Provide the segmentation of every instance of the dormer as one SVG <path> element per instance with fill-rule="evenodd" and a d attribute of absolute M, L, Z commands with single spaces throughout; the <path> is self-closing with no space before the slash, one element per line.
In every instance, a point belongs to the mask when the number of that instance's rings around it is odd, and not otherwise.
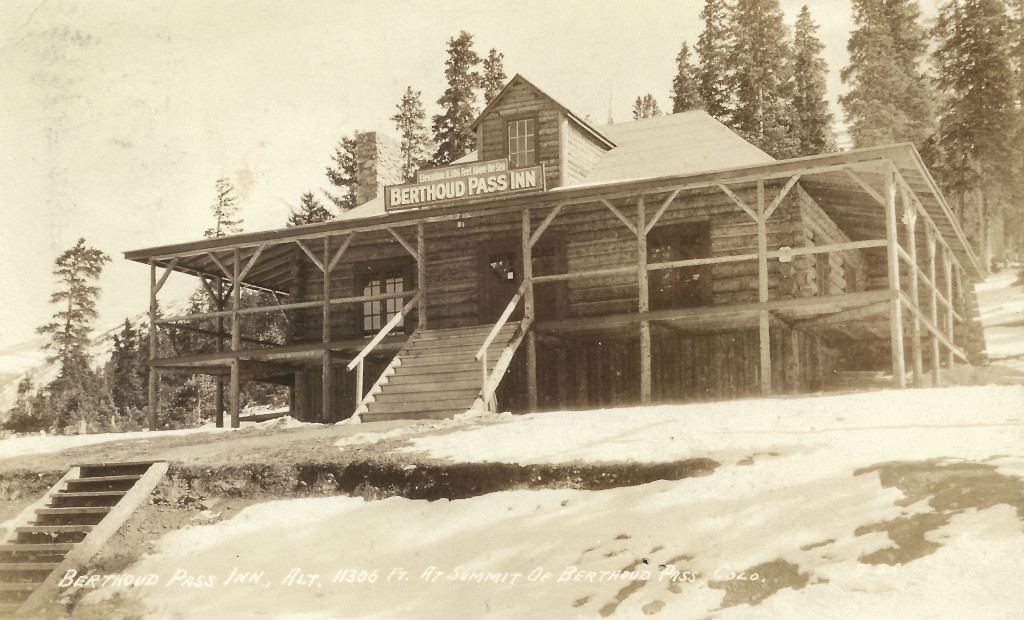
<path fill-rule="evenodd" d="M 591 171 L 603 154 L 616 145 L 586 122 L 517 73 L 484 110 L 471 127 L 476 131 L 478 160 L 508 159 L 510 168 L 544 165 L 546 188 L 576 184 Z"/>

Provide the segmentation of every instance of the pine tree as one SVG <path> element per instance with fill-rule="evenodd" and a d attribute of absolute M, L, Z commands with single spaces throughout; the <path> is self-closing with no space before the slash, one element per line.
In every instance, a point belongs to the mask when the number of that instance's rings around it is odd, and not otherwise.
<path fill-rule="evenodd" d="M 789 62 L 791 51 L 787 40 L 788 32 L 778 0 L 737 0 L 732 11 L 729 63 L 732 71 L 727 82 L 735 105 L 728 124 L 746 139 L 776 158 L 793 157 L 797 151 L 797 139 L 792 133 L 793 117 L 790 105 L 792 68 Z"/>
<path fill-rule="evenodd" d="M 23 377 L 17 387 L 17 395 L 15 403 L 9 411 L 7 417 L 0 423 L 0 427 L 12 432 L 20 432 L 24 433 L 35 432 L 49 428 L 51 419 L 46 414 L 41 402 L 43 398 L 41 394 L 35 392 L 31 376 Z"/>
<path fill-rule="evenodd" d="M 142 331 L 134 328 L 126 317 L 122 331 L 114 335 L 111 356 L 106 366 L 106 377 L 111 389 L 111 397 L 115 408 L 124 416 L 138 418 L 137 422 L 141 422 L 141 415 L 148 402 L 147 386 L 148 370 L 146 363 L 147 356 L 143 356 L 143 350 L 148 350 L 148 340 Z"/>
<path fill-rule="evenodd" d="M 396 123 L 396 127 L 401 138 L 401 149 L 403 160 L 403 174 L 406 180 L 412 180 L 417 170 L 428 161 L 432 146 L 429 133 L 424 123 L 426 116 L 420 100 L 421 91 L 415 91 L 409 86 L 398 105 L 396 113 L 390 118 Z"/>
<path fill-rule="evenodd" d="M 51 296 L 51 302 L 59 307 L 52 322 L 37 328 L 38 333 L 50 336 L 45 346 L 51 353 L 47 360 L 59 362 L 59 375 L 46 388 L 49 393 L 49 401 L 45 408 L 46 420 L 51 428 L 61 431 L 76 421 L 92 421 L 114 411 L 103 376 L 91 370 L 89 346 L 92 321 L 97 317 L 95 306 L 100 289 L 91 283 L 100 277 L 104 265 L 111 259 L 100 250 L 86 246 L 84 239 L 79 239 L 75 246 L 67 250 L 56 259 L 53 273 L 58 279 L 57 291 Z"/>
<path fill-rule="evenodd" d="M 45 347 L 50 353 L 48 361 L 59 361 L 62 374 L 70 374 L 75 370 L 88 366 L 88 347 L 92 321 L 97 315 L 95 307 L 100 288 L 90 284 L 101 276 L 104 264 L 110 261 L 110 257 L 100 250 L 86 246 L 84 238 L 80 238 L 76 245 L 62 253 L 56 260 L 53 273 L 57 278 L 57 290 L 51 296 L 50 303 L 57 305 L 59 309 L 53 315 L 53 321 L 37 328 L 37 332 L 50 337 Z"/>
<path fill-rule="evenodd" d="M 991 258 L 989 226 L 993 220 L 1000 221 L 1001 206 L 1018 192 L 1011 185 L 1022 153 L 1015 149 L 1014 139 L 1019 130 L 1019 113 L 1016 109 L 1017 94 L 1013 86 L 1014 74 L 1011 63 L 1012 45 L 1006 6 L 1002 0 L 954 0 L 941 6 L 934 32 L 939 43 L 934 53 L 939 72 L 939 84 L 948 96 L 940 121 L 937 143 L 942 156 L 940 178 L 986 266 Z"/>
<path fill-rule="evenodd" d="M 221 177 L 216 182 L 216 201 L 211 206 L 215 221 L 215 225 L 204 232 L 204 238 L 217 238 L 241 232 L 241 226 L 243 222 L 238 215 L 238 205 L 234 187 L 226 177 Z"/>
<path fill-rule="evenodd" d="M 684 41 L 676 58 L 677 71 L 672 84 L 672 113 L 682 112 L 703 107 L 703 103 L 699 90 L 699 81 L 697 70 L 690 62 L 690 52 L 688 44 Z"/>
<path fill-rule="evenodd" d="M 481 86 L 483 88 L 484 102 L 485 105 L 489 104 L 504 86 L 507 78 L 503 68 L 503 54 L 498 53 L 496 49 L 492 48 L 489 53 L 487 58 L 483 60 L 482 68 L 483 72 Z"/>
<path fill-rule="evenodd" d="M 432 128 L 437 148 L 432 159 L 434 165 L 446 165 L 470 152 L 475 146 L 475 136 L 470 126 L 476 114 L 476 96 L 475 89 L 480 85 L 481 79 L 479 72 L 475 69 L 481 60 L 472 48 L 473 36 L 463 30 L 459 36 L 449 39 L 445 73 L 448 87 L 438 102 L 444 112 L 433 117 Z"/>
<path fill-rule="evenodd" d="M 728 9 L 725 0 L 706 0 L 700 15 L 704 28 L 699 38 L 695 49 L 699 61 L 697 75 L 699 84 L 698 89 L 700 97 L 708 114 L 724 123 L 729 119 L 731 107 L 727 81 L 730 75 L 728 53 L 731 46 Z"/>
<path fill-rule="evenodd" d="M 299 205 L 297 209 L 290 211 L 286 225 L 290 227 L 320 222 L 324 222 L 333 218 L 334 214 L 320 203 L 316 198 L 312 192 L 306 192 L 301 196 Z"/>
<path fill-rule="evenodd" d="M 916 0 L 889 0 L 884 3 L 874 0 L 852 0 L 856 28 L 851 34 L 847 47 L 850 54 L 850 64 L 841 71 L 841 78 L 850 88 L 840 99 L 848 120 L 850 133 L 857 147 L 863 147 L 900 142 L 912 142 L 920 148 L 934 131 L 935 125 L 934 103 L 936 96 L 922 63 L 927 47 L 926 33 L 919 23 L 920 11 Z"/>
<path fill-rule="evenodd" d="M 813 155 L 835 150 L 835 139 L 831 129 L 833 117 L 826 99 L 826 86 L 827 66 L 821 55 L 824 46 L 816 36 L 818 26 L 812 19 L 808 7 L 803 5 L 794 28 L 793 56 L 793 92 L 794 132 L 798 140 L 797 155 Z"/>
<path fill-rule="evenodd" d="M 637 97 L 633 106 L 633 119 L 636 120 L 660 116 L 662 113 L 657 102 L 652 95 L 649 93 L 641 97 Z"/>
<path fill-rule="evenodd" d="M 344 136 L 340 138 L 331 157 L 333 165 L 326 168 L 326 175 L 330 184 L 334 189 L 322 189 L 323 194 L 342 212 L 349 210 L 355 206 L 356 196 L 355 190 L 357 161 L 356 156 L 356 142 L 359 132 L 355 132 L 352 136 Z"/>

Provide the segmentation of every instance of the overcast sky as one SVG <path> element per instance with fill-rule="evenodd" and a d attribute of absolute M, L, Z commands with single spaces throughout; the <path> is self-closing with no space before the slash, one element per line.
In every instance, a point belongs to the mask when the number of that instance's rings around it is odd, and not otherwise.
<path fill-rule="evenodd" d="M 421 91 L 430 115 L 444 87 L 443 68 L 447 39 L 464 29 L 473 34 L 479 55 L 494 47 L 503 53 L 509 78 L 518 71 L 579 114 L 603 125 L 610 113 L 616 121 L 629 120 L 632 99 L 651 91 L 664 109 L 670 109 L 669 89 L 680 44 L 699 37 L 701 0 L 627 2 L 534 0 L 417 2 L 374 1 L 266 1 L 2 0 L 0 12 L 0 349 L 34 337 L 34 328 L 49 319 L 53 260 L 80 237 L 112 256 L 103 276 L 98 326 L 115 323 L 148 308 L 148 268 L 122 259 L 123 251 L 198 239 L 210 224 L 215 179 L 227 175 L 238 188 L 247 232 L 280 227 L 301 193 L 325 186 L 324 169 L 339 137 L 356 129 L 395 131 L 389 117 L 407 85 Z M 830 100 L 839 94 L 839 69 L 847 63 L 845 44 L 852 22 L 848 0 L 819 0 L 810 3 L 830 68 Z M 160 295 L 165 304 L 195 287 L 197 280 L 176 275 Z M 782 0 L 790 25 L 804 1 Z M 926 13 L 933 13 L 932 2 L 921 2 Z"/>

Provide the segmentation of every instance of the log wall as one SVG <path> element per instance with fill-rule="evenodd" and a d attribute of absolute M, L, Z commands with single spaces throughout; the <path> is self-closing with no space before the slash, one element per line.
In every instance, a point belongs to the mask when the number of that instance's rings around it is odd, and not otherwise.
<path fill-rule="evenodd" d="M 560 155 L 560 123 L 561 111 L 543 94 L 526 84 L 516 83 L 479 122 L 477 137 L 481 160 L 503 159 L 508 157 L 508 144 L 507 121 L 529 117 L 536 117 L 537 145 L 537 164 L 543 163 L 545 167 L 545 179 L 548 189 L 559 186 L 561 172 Z"/>

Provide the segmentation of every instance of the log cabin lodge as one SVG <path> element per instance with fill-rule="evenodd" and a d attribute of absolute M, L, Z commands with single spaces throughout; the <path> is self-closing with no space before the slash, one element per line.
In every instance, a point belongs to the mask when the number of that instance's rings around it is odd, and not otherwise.
<path fill-rule="evenodd" d="M 218 423 L 223 424 L 225 405 L 237 427 L 241 381 L 263 381 L 289 386 L 291 415 L 304 421 L 334 422 L 357 415 L 360 421 L 448 417 L 474 407 L 519 412 L 724 399 L 819 391 L 859 377 L 900 388 L 937 382 L 943 369 L 985 356 L 972 285 L 985 271 L 913 145 L 901 144 L 777 161 L 700 110 L 596 128 L 517 74 L 475 120 L 477 150 L 447 167 L 420 171 L 414 183 L 403 180 L 397 143 L 378 133 L 361 134 L 357 146 L 357 206 L 332 221 L 127 252 L 125 257 L 150 266 L 150 426 L 155 428 L 160 373 L 204 373 L 216 376 Z M 156 294 L 172 271 L 195 275 L 211 298 L 214 310 L 176 316 L 159 315 Z M 157 329 L 185 329 L 215 335 L 216 348 L 171 358 L 159 358 Z M 245 326 L 259 313 L 283 313 L 289 326 L 282 341 L 266 342 L 245 333 Z M 267 305 L 242 307 L 241 288 L 264 291 Z"/>

